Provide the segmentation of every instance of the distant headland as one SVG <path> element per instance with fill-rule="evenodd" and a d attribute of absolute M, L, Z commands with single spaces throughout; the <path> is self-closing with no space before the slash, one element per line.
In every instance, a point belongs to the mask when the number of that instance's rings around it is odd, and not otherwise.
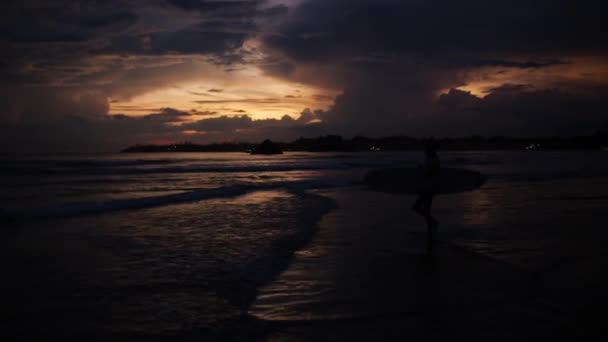
<path fill-rule="evenodd" d="M 277 154 L 281 151 L 337 152 L 380 151 L 399 151 L 418 150 L 424 146 L 426 139 L 403 136 L 393 136 L 378 138 L 371 138 L 360 136 L 347 139 L 337 135 L 328 135 L 315 138 L 300 138 L 290 143 L 265 141 L 264 145 L 244 142 L 230 143 L 198 144 L 188 142 L 166 145 L 136 145 L 124 149 L 121 153 L 200 152 L 239 152 L 257 154 Z M 533 137 L 527 138 L 505 137 L 490 137 L 476 136 L 453 138 L 435 138 L 442 150 L 593 150 L 606 149 L 608 145 L 608 132 L 599 132 L 593 135 L 565 137 Z"/>

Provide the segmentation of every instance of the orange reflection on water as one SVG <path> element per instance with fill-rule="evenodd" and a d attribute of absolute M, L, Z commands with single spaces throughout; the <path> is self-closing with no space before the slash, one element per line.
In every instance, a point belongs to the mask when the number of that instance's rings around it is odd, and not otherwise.
<path fill-rule="evenodd" d="M 466 205 L 463 209 L 464 216 L 463 217 L 465 225 L 491 225 L 496 223 L 496 219 L 493 208 L 496 208 L 496 203 L 494 198 L 490 192 L 483 189 L 479 189 L 474 191 L 467 193 L 463 199 L 463 203 L 469 204 L 467 209 Z"/>
<path fill-rule="evenodd" d="M 258 191 L 252 192 L 236 198 L 231 202 L 234 204 L 242 205 L 255 204 L 259 204 L 276 199 L 288 198 L 294 195 L 282 190 L 271 190 L 269 191 Z"/>

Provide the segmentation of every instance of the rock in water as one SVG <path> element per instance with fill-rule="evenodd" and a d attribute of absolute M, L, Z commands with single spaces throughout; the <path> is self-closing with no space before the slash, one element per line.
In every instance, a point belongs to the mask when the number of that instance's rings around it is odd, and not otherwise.
<path fill-rule="evenodd" d="M 283 152 L 280 146 L 270 140 L 265 140 L 252 151 L 251 154 L 259 155 L 267 155 L 282 154 Z"/>

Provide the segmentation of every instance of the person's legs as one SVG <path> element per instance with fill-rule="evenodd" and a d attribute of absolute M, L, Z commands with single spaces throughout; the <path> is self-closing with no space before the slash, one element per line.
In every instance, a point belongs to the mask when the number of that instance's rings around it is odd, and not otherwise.
<path fill-rule="evenodd" d="M 412 206 L 412 210 L 419 214 L 419 215 L 424 216 L 424 213 L 423 194 L 419 194 L 416 200 L 413 204 Z"/>
<path fill-rule="evenodd" d="M 423 193 L 425 192 L 419 194 L 418 198 L 417 198 L 412 207 L 412 211 L 413 210 L 420 215 L 425 219 L 427 226 L 427 251 L 430 252 L 432 251 L 433 243 L 437 229 L 438 225 L 438 221 L 431 215 L 432 202 L 434 197 L 434 193 Z"/>
<path fill-rule="evenodd" d="M 423 215 L 427 224 L 427 251 L 430 252 L 432 251 L 433 243 L 435 239 L 435 235 L 437 231 L 438 222 L 431 214 L 432 203 L 434 195 L 429 193 L 421 197 L 422 204 L 423 210 L 421 215 Z"/>

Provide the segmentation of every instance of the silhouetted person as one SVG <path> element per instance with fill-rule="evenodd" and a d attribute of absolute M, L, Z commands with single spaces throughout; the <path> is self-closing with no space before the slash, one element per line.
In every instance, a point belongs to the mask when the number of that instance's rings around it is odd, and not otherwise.
<path fill-rule="evenodd" d="M 431 215 L 432 201 L 438 190 L 440 167 L 440 161 L 437 152 L 437 146 L 434 140 L 427 141 L 425 148 L 425 162 L 419 194 L 417 199 L 413 205 L 412 209 L 420 215 L 424 217 L 426 221 L 428 234 L 427 239 L 427 252 L 432 252 L 433 243 L 439 222 Z"/>

